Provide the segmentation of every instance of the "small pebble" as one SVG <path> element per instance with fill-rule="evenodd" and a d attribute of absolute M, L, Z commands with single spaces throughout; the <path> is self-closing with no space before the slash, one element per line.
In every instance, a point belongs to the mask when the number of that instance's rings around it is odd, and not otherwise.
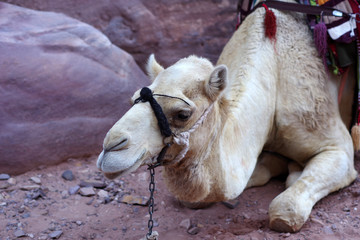
<path fill-rule="evenodd" d="M 67 170 L 63 172 L 61 176 L 62 176 L 62 178 L 68 181 L 70 181 L 74 180 L 74 176 L 71 170 Z"/>
<path fill-rule="evenodd" d="M 19 229 L 14 232 L 15 237 L 19 238 L 27 236 L 26 235 L 26 234 L 23 230 Z"/>
<path fill-rule="evenodd" d="M 106 187 L 107 186 L 105 182 L 100 181 L 90 182 L 85 181 L 81 181 L 80 183 L 80 187 L 90 187 L 99 188 L 101 189 Z"/>
<path fill-rule="evenodd" d="M 2 182 L 0 182 L 0 189 L 6 189 L 10 187 L 11 185 L 6 181 Z"/>
<path fill-rule="evenodd" d="M 187 230 L 187 234 L 188 233 L 191 235 L 195 235 L 199 233 L 200 232 L 200 228 L 195 226 L 190 228 Z"/>
<path fill-rule="evenodd" d="M 234 209 L 239 205 L 240 201 L 237 199 L 233 199 L 235 200 L 224 201 L 221 203 L 230 209 Z"/>
<path fill-rule="evenodd" d="M 12 185 L 15 185 L 17 183 L 16 179 L 11 177 L 11 178 L 8 179 L 7 182 Z"/>
<path fill-rule="evenodd" d="M 62 199 L 65 199 L 69 197 L 69 195 L 68 191 L 65 190 L 61 192 Z"/>
<path fill-rule="evenodd" d="M 324 226 L 323 228 L 323 232 L 326 234 L 334 234 L 334 233 L 331 227 L 327 226 Z"/>
<path fill-rule="evenodd" d="M 40 185 L 41 183 L 41 179 L 37 177 L 32 177 L 29 179 L 35 183 Z"/>
<path fill-rule="evenodd" d="M 77 186 L 70 187 L 68 191 L 70 195 L 75 195 L 77 192 L 78 194 L 78 192 L 80 188 L 80 186 L 76 185 Z"/>
<path fill-rule="evenodd" d="M 29 218 L 30 217 L 30 213 L 25 213 L 20 216 L 23 218 Z"/>
<path fill-rule="evenodd" d="M 61 236 L 63 232 L 60 230 L 56 231 L 54 231 L 49 234 L 49 237 L 52 239 L 57 239 Z"/>
<path fill-rule="evenodd" d="M 186 228 L 184 229 L 189 229 L 189 228 L 191 225 L 190 219 L 185 219 L 181 221 L 180 226 L 181 227 Z"/>
<path fill-rule="evenodd" d="M 96 194 L 101 198 L 108 198 L 109 197 L 109 193 L 106 191 L 101 189 L 102 190 L 98 190 L 100 191 Z"/>
<path fill-rule="evenodd" d="M 8 180 L 10 177 L 10 175 L 2 173 L 1 175 L 0 173 L 0 180 Z"/>
<path fill-rule="evenodd" d="M 77 222 L 76 220 L 76 224 L 79 226 L 80 226 L 84 223 L 83 222 L 78 220 Z"/>
<path fill-rule="evenodd" d="M 26 186 L 21 186 L 20 189 L 26 191 L 37 189 L 39 188 L 39 185 L 24 185 Z"/>
<path fill-rule="evenodd" d="M 95 191 L 94 191 L 93 187 L 83 187 L 82 189 L 81 187 L 79 191 L 80 195 L 88 197 L 90 196 L 94 196 L 95 195 Z"/>

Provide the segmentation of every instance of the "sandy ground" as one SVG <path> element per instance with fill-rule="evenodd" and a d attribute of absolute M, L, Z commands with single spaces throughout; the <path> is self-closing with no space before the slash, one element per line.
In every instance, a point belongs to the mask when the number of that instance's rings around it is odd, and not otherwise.
<path fill-rule="evenodd" d="M 149 194 L 148 189 L 149 174 L 144 166 L 132 174 L 113 181 L 106 180 L 95 167 L 96 157 L 83 160 L 70 160 L 60 165 L 39 169 L 5 180 L 0 181 L 0 240 L 16 239 L 140 239 L 147 233 L 148 207 L 123 202 L 134 202 L 145 205 Z M 233 210 L 221 203 L 215 204 L 208 208 L 199 210 L 187 209 L 171 196 L 164 185 L 161 174 L 162 168 L 157 168 L 156 175 L 155 210 L 154 215 L 155 225 L 154 230 L 158 231 L 161 239 L 172 240 L 195 239 L 290 239 L 328 240 L 335 239 L 360 239 L 360 197 L 360 182 L 359 178 L 350 186 L 332 194 L 318 202 L 315 206 L 309 219 L 300 232 L 293 234 L 275 232 L 269 229 L 268 218 L 268 206 L 272 199 L 284 189 L 284 182 L 280 179 L 274 179 L 265 186 L 246 190 L 237 199 L 238 204 Z M 65 170 L 71 170 L 74 176 L 72 181 L 66 180 L 61 176 Z M 82 196 L 76 188 L 92 185 L 80 191 L 89 196 Z M 356 168 L 360 171 L 360 161 L 356 159 Z"/>

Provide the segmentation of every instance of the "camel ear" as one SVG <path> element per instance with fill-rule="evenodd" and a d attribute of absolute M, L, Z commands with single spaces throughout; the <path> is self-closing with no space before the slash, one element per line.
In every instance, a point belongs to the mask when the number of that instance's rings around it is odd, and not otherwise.
<path fill-rule="evenodd" d="M 207 95 L 213 100 L 215 100 L 226 87 L 228 83 L 227 74 L 228 70 L 226 66 L 224 65 L 220 65 L 216 67 L 215 68 L 211 74 L 209 79 L 205 87 Z"/>
<path fill-rule="evenodd" d="M 152 83 L 154 81 L 158 74 L 164 70 L 164 68 L 159 64 L 157 62 L 155 58 L 154 54 L 151 54 L 148 60 L 148 62 L 146 68 L 148 75 Z"/>

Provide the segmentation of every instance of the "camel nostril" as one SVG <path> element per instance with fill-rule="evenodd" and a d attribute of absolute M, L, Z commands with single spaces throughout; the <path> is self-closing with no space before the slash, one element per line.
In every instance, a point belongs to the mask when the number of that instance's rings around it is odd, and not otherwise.
<path fill-rule="evenodd" d="M 129 141 L 129 137 L 125 136 L 124 136 L 120 138 L 119 138 L 117 142 L 117 143 L 114 144 L 106 148 L 106 151 L 115 151 L 120 150 L 124 148 L 128 145 Z"/>

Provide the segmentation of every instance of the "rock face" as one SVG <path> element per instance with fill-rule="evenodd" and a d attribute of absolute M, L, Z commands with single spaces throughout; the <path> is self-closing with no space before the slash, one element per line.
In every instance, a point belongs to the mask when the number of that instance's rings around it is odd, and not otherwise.
<path fill-rule="evenodd" d="M 96 153 L 100 151 L 105 134 L 115 121 L 130 107 L 129 98 L 136 89 L 149 84 L 146 77 L 130 55 L 115 46 L 99 31 L 88 25 L 61 14 L 49 12 L 41 12 L 27 9 L 4 3 L 0 3 L 0 157 L 0 172 L 12 174 L 20 173 L 40 165 L 54 164 L 69 158 L 74 158 Z"/>
<path fill-rule="evenodd" d="M 237 0 L 165 0 L 119 0 L 109 1 L 87 0 L 80 1 L 70 0 L 55 1 L 49 0 L 4 0 L 9 2 L 30 8 L 42 10 L 61 12 L 94 26 L 106 34 L 112 42 L 132 55 L 141 68 L 150 53 L 155 53 L 158 61 L 168 67 L 180 58 L 193 54 L 209 58 L 214 64 L 223 48 L 235 29 Z"/>

